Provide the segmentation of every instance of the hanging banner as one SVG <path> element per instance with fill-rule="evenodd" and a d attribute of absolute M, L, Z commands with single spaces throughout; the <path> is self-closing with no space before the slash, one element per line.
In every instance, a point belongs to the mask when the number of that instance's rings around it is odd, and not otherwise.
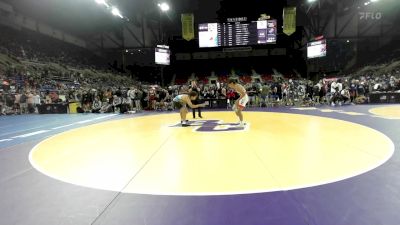
<path fill-rule="evenodd" d="M 286 35 L 290 35 L 296 32 L 296 7 L 285 7 L 283 13 L 283 31 Z"/>
<path fill-rule="evenodd" d="M 194 15 L 191 13 L 187 14 L 183 14 L 181 15 L 182 29 L 182 38 L 188 41 L 194 39 Z"/>

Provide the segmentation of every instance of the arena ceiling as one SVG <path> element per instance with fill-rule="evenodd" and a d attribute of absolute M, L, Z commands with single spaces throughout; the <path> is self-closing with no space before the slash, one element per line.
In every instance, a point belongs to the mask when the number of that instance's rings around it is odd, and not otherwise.
<path fill-rule="evenodd" d="M 43 22 L 78 35 L 83 36 L 90 35 L 104 30 L 115 29 L 122 21 L 121 19 L 112 15 L 93 0 L 8 0 L 0 0 L 13 6 L 15 11 Z M 219 1 L 211 0 L 168 0 L 167 2 L 171 5 L 171 9 L 167 16 L 165 24 L 167 30 L 176 31 L 180 30 L 179 24 L 180 22 L 180 14 L 184 12 L 194 12 L 196 15 L 196 19 L 204 21 L 214 21 L 216 18 L 216 12 L 219 7 Z M 158 20 L 159 16 L 159 12 L 157 6 L 158 1 L 154 0 L 108 0 L 109 3 L 119 8 L 122 14 L 128 18 L 133 22 L 144 13 L 147 19 L 151 19 Z"/>
<path fill-rule="evenodd" d="M 114 16 L 92 0 L 0 0 L 8 3 L 12 5 L 16 11 L 53 26 L 83 37 L 89 37 L 96 33 L 118 29 L 123 21 L 119 18 Z M 294 5 L 298 7 L 298 25 L 308 26 L 314 22 L 318 16 L 323 26 L 324 21 L 328 21 L 333 15 L 334 8 L 338 7 L 337 16 L 344 16 L 347 14 L 357 14 L 361 11 L 382 11 L 392 21 L 400 21 L 398 12 L 400 8 L 400 1 L 396 0 L 379 0 L 368 6 L 363 4 L 370 0 L 318 0 L 313 3 L 309 3 L 308 0 L 289 0 L 285 1 L 279 0 L 247 0 L 245 4 L 243 1 L 222 0 L 224 1 L 229 15 L 243 16 L 247 12 L 254 12 L 258 15 L 260 6 L 267 8 L 272 5 L 273 12 L 278 11 L 275 16 L 281 15 L 280 10 L 276 10 L 279 6 Z M 196 22 L 212 22 L 217 20 L 218 14 L 222 11 L 220 8 L 220 0 L 166 0 L 171 5 L 171 9 L 166 16 L 163 16 L 163 27 L 164 31 L 173 34 L 179 34 L 181 30 L 180 21 L 180 14 L 186 12 L 194 12 Z M 107 2 L 118 7 L 123 15 L 129 18 L 132 22 L 139 21 L 142 14 L 149 20 L 153 20 L 156 24 L 160 15 L 157 6 L 158 0 L 108 0 Z M 391 24 L 398 24 L 397 22 Z"/>

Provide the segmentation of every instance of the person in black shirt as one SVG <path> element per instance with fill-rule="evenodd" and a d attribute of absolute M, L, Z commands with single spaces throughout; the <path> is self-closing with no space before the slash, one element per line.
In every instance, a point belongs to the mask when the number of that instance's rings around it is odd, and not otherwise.
<path fill-rule="evenodd" d="M 191 82 L 190 91 L 193 91 L 197 93 L 199 97 L 192 101 L 192 103 L 196 105 L 196 104 L 200 104 L 201 102 L 201 100 L 199 100 L 200 95 L 201 97 L 200 89 L 197 85 L 197 82 L 195 81 L 193 81 Z M 202 118 L 201 112 L 201 108 L 199 108 L 201 107 L 197 108 L 198 112 L 198 117 L 201 118 Z M 195 114 L 196 108 L 192 108 L 193 118 L 194 119 L 196 118 Z"/>
<path fill-rule="evenodd" d="M 157 109 L 160 110 L 164 110 L 165 108 L 165 102 L 168 92 L 165 90 L 160 88 L 157 92 L 158 100 L 156 104 L 157 104 Z"/>

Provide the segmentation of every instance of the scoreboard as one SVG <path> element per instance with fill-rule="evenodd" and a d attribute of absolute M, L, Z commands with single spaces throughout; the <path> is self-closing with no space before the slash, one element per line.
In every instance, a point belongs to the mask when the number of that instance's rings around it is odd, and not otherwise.
<path fill-rule="evenodd" d="M 327 52 L 327 46 L 326 39 L 322 39 L 322 40 L 310 42 L 307 45 L 307 57 L 308 59 L 322 57 L 326 56 Z"/>
<path fill-rule="evenodd" d="M 260 20 L 262 21 L 242 22 L 212 23 L 205 23 L 199 24 L 199 47 L 215 47 L 238 46 L 252 45 L 265 44 L 275 44 L 277 37 L 277 24 L 276 20 Z"/>
<path fill-rule="evenodd" d="M 155 48 L 155 63 L 161 65 L 170 65 L 170 53 L 169 46 L 161 45 L 157 45 L 157 48 Z"/>

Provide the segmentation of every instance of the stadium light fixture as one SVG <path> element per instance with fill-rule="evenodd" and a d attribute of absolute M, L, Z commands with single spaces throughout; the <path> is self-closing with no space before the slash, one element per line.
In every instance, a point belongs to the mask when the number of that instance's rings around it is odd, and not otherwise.
<path fill-rule="evenodd" d="M 369 0 L 372 2 L 378 2 L 380 0 Z"/>
<path fill-rule="evenodd" d="M 123 17 L 118 9 L 119 8 L 113 7 L 111 12 L 113 12 L 111 13 L 115 16 L 119 16 L 117 17 L 123 18 Z"/>
<path fill-rule="evenodd" d="M 316 0 L 308 0 L 309 3 L 312 3 L 318 1 Z"/>
<path fill-rule="evenodd" d="M 372 2 L 367 1 L 369 2 L 365 2 L 364 5 L 366 6 L 370 4 Z"/>
<path fill-rule="evenodd" d="M 159 3 L 158 5 L 161 10 L 162 11 L 166 12 L 167 11 L 170 9 L 169 5 L 167 3 L 163 2 L 164 3 Z"/>
<path fill-rule="evenodd" d="M 109 4 L 105 1 L 107 0 L 95 0 L 96 3 L 102 5 L 107 6 L 105 7 L 109 8 Z"/>

